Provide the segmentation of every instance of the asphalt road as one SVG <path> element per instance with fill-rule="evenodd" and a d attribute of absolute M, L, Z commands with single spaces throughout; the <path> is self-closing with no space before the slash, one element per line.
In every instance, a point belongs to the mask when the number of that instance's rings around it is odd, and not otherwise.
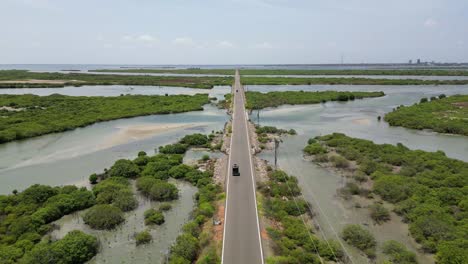
<path fill-rule="evenodd" d="M 254 172 L 247 127 L 247 117 L 245 109 L 245 101 L 243 88 L 240 83 L 240 77 L 238 71 L 236 71 L 234 90 L 234 99 L 231 147 L 229 159 L 229 165 L 227 177 L 227 195 L 225 211 L 224 237 L 222 259 L 222 264 L 264 264 L 260 235 L 256 203 L 255 190 Z M 232 176 L 232 165 L 239 164 L 240 176 Z"/>

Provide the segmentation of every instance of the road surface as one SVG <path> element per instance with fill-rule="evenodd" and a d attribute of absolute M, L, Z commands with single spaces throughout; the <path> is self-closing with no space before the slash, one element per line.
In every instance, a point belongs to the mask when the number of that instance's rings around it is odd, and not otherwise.
<path fill-rule="evenodd" d="M 256 202 L 255 190 L 254 171 L 247 127 L 247 117 L 245 109 L 245 101 L 243 88 L 240 83 L 239 71 L 236 71 L 234 88 L 231 147 L 229 158 L 229 164 L 227 176 L 227 191 L 225 211 L 225 219 L 222 256 L 222 264 L 263 264 L 263 258 Z M 232 165 L 239 164 L 240 176 L 232 176 Z"/>

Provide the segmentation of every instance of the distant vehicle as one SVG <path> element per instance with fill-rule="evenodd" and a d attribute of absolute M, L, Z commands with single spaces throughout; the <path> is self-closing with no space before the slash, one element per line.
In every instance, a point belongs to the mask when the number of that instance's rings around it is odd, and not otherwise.
<path fill-rule="evenodd" d="M 239 166 L 236 164 L 234 164 L 232 168 L 232 175 L 235 176 L 240 176 Z"/>

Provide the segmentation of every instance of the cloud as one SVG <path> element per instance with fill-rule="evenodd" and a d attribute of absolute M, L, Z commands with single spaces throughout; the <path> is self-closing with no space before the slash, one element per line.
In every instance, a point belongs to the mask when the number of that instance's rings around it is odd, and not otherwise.
<path fill-rule="evenodd" d="M 136 36 L 130 35 L 126 35 L 121 38 L 121 41 L 127 44 L 126 47 L 137 46 L 141 45 L 142 46 L 149 47 L 153 47 L 154 45 L 160 41 L 154 36 L 147 34 L 142 34 L 140 35 L 134 35 Z"/>
<path fill-rule="evenodd" d="M 228 41 L 224 40 L 222 41 L 220 41 L 216 44 L 220 47 L 227 48 L 233 48 L 235 45 L 232 43 Z"/>
<path fill-rule="evenodd" d="M 152 36 L 147 34 L 144 34 L 139 36 L 136 38 L 140 41 L 145 42 L 154 42 L 158 40 L 156 38 Z"/>
<path fill-rule="evenodd" d="M 424 25 L 426 27 L 432 28 L 438 25 L 439 24 L 438 21 L 432 18 L 429 18 L 425 20 Z"/>
<path fill-rule="evenodd" d="M 174 45 L 175 44 L 178 45 L 191 46 L 195 45 L 195 43 L 191 38 L 187 37 L 180 37 L 173 40 Z"/>
<path fill-rule="evenodd" d="M 144 34 L 135 36 L 130 35 L 126 35 L 122 37 L 122 41 L 127 42 L 137 42 L 149 44 L 157 42 L 158 40 L 157 38 L 151 35 L 147 34 Z"/>
<path fill-rule="evenodd" d="M 254 45 L 253 44 L 253 48 L 258 49 L 273 49 L 274 47 L 271 43 L 267 42 L 261 42 L 263 43 L 258 43 Z"/>

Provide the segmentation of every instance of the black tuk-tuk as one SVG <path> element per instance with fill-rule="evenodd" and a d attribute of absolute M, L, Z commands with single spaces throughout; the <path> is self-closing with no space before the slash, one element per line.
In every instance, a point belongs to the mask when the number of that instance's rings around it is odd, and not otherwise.
<path fill-rule="evenodd" d="M 236 164 L 234 164 L 232 168 L 232 175 L 235 176 L 240 176 L 239 166 Z"/>

